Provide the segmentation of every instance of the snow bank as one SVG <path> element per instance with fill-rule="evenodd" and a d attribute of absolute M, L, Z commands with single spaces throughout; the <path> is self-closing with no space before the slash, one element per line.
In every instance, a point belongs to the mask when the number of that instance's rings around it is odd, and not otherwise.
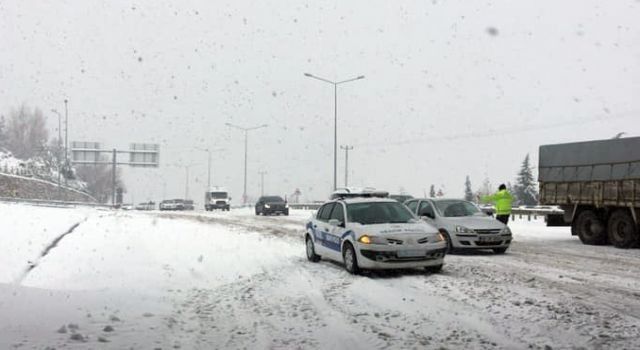
<path fill-rule="evenodd" d="M 293 256 L 303 256 L 303 250 L 282 241 L 250 232 L 239 232 L 231 228 L 185 220 L 158 218 L 140 213 L 125 213 L 119 212 L 90 217 L 73 232 L 73 239 L 66 239 L 50 254 L 42 259 L 39 266 L 32 270 L 23 285 L 53 289 L 79 290 L 109 288 L 122 289 L 162 290 L 174 288 L 210 287 L 231 281 L 239 277 L 261 272 Z"/>

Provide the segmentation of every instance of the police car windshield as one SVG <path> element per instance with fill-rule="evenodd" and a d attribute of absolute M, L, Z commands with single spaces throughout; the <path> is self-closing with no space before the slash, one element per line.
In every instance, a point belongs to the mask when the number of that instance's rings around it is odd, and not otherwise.
<path fill-rule="evenodd" d="M 408 209 L 404 205 L 397 202 L 372 202 L 368 203 L 355 203 L 347 205 L 348 222 L 356 222 L 364 225 L 373 224 L 396 223 L 406 223 L 413 222 L 414 217 Z"/>
<path fill-rule="evenodd" d="M 211 198 L 218 199 L 222 199 L 227 197 L 227 193 L 225 192 L 211 192 Z"/>
<path fill-rule="evenodd" d="M 480 210 L 474 205 L 472 203 L 460 200 L 444 200 L 440 201 L 435 201 L 435 205 L 441 216 L 448 217 L 459 217 L 472 216 L 480 213 Z"/>

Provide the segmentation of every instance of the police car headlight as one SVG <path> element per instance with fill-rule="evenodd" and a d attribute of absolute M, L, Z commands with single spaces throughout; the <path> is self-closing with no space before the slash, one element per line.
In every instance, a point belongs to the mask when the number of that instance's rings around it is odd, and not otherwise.
<path fill-rule="evenodd" d="M 270 205 L 269 204 L 265 204 L 264 207 L 266 208 L 270 208 Z"/>
<path fill-rule="evenodd" d="M 371 236 L 364 234 L 366 235 L 363 235 L 358 238 L 358 242 L 365 244 L 388 244 L 387 240 L 381 237 Z"/>
<path fill-rule="evenodd" d="M 455 226 L 455 231 L 459 233 L 474 233 L 476 232 L 472 229 L 462 226 Z"/>
<path fill-rule="evenodd" d="M 512 233 L 509 227 L 507 226 L 505 226 L 501 231 L 500 233 L 506 235 L 511 235 Z"/>

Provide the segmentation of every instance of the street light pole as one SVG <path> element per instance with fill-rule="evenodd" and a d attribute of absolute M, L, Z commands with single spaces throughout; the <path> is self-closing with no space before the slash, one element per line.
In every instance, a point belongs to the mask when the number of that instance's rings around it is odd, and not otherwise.
<path fill-rule="evenodd" d="M 334 84 L 334 175 L 333 181 L 334 185 L 334 192 L 337 188 L 337 84 Z"/>
<path fill-rule="evenodd" d="M 349 151 L 354 149 L 354 146 L 345 145 L 340 147 L 341 149 L 345 150 L 345 187 L 349 186 L 348 185 L 348 172 L 349 174 L 348 167 L 348 159 Z"/>
<path fill-rule="evenodd" d="M 185 166 L 186 173 L 185 190 L 185 200 L 188 200 L 189 192 L 189 167 L 191 166 Z"/>
<path fill-rule="evenodd" d="M 207 190 L 208 192 L 211 188 L 212 170 L 212 168 L 211 170 L 212 162 L 212 152 L 222 151 L 226 149 L 222 148 L 214 149 L 207 148 L 203 148 L 195 147 L 195 149 L 202 151 L 207 152 L 208 156 L 208 161 L 207 186 Z"/>
<path fill-rule="evenodd" d="M 55 113 L 58 117 L 58 148 L 56 153 L 57 163 L 58 181 L 57 179 L 58 187 L 58 200 L 61 200 L 61 166 L 62 140 L 61 121 L 62 117 L 60 113 L 55 109 L 51 109 L 51 112 Z"/>
<path fill-rule="evenodd" d="M 225 123 L 227 126 L 238 129 L 244 131 L 245 135 L 244 144 L 245 149 L 244 150 L 244 174 L 243 197 L 243 206 L 247 201 L 247 169 L 248 147 L 248 132 L 254 130 L 266 127 L 268 126 L 265 124 L 259 126 L 249 127 L 245 127 L 239 126 L 229 123 Z"/>
<path fill-rule="evenodd" d="M 261 176 L 261 196 L 264 196 L 264 175 L 268 172 L 264 171 L 260 171 L 259 173 Z"/>
<path fill-rule="evenodd" d="M 64 100 L 65 108 L 65 166 L 68 162 L 68 100 L 66 99 Z"/>
<path fill-rule="evenodd" d="M 333 183 L 334 191 L 337 187 L 337 87 L 338 85 L 350 82 L 357 80 L 364 79 L 364 75 L 359 76 L 354 78 L 336 82 L 331 80 L 316 76 L 312 74 L 308 73 L 304 73 L 305 76 L 311 78 L 325 82 L 334 85 L 334 170 Z"/>
<path fill-rule="evenodd" d="M 247 196 L 247 172 L 248 150 L 248 130 L 245 129 L 244 132 L 245 136 L 244 141 L 244 176 L 243 197 L 243 204 L 246 204 Z"/>

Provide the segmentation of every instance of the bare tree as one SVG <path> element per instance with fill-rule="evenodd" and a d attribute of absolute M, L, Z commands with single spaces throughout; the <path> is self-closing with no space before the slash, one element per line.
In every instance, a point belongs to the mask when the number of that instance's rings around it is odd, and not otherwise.
<path fill-rule="evenodd" d="M 18 158 L 23 159 L 29 159 L 41 153 L 46 147 L 48 136 L 48 132 L 46 128 L 46 120 L 41 110 L 37 108 L 32 110 L 24 104 L 18 109 L 11 110 L 6 128 L 6 148 L 10 151 Z"/>

